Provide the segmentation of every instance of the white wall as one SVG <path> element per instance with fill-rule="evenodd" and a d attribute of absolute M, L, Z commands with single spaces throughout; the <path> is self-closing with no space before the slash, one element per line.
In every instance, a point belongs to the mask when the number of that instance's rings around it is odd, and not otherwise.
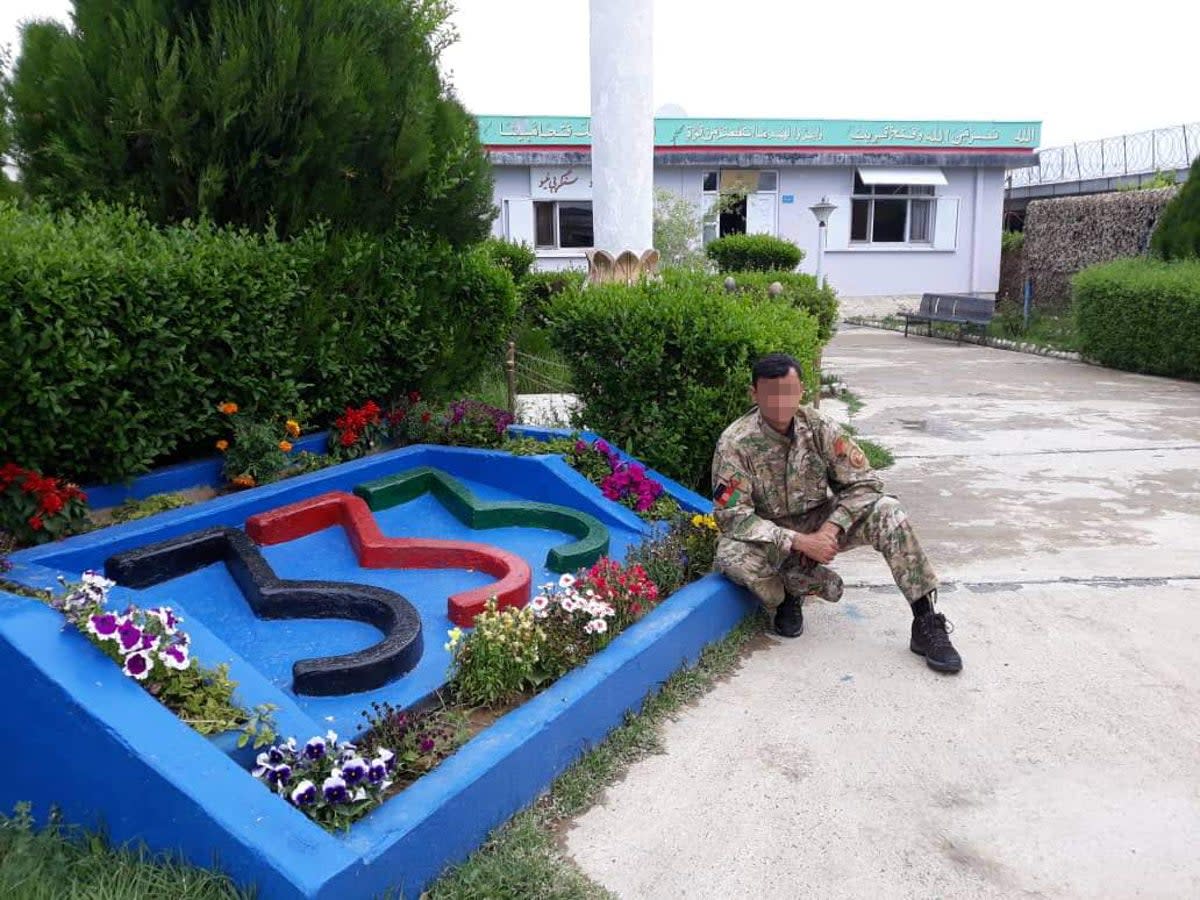
<path fill-rule="evenodd" d="M 953 251 L 918 248 L 870 248 L 826 249 L 823 270 L 830 284 L 844 297 L 913 295 L 928 292 L 993 294 L 998 289 L 1004 177 L 1003 169 L 942 168 L 949 185 L 937 188 L 937 195 L 959 198 L 956 247 Z M 779 169 L 777 213 L 778 235 L 794 242 L 806 252 L 800 270 L 815 273 L 817 225 L 808 207 L 825 195 L 840 205 L 834 216 L 850 216 L 847 198 L 853 189 L 853 167 L 784 167 Z M 702 178 L 706 167 L 659 167 L 654 172 L 654 186 L 685 196 L 699 207 L 702 203 Z M 529 167 L 495 167 L 495 203 L 499 209 L 506 198 L 530 198 Z M 586 259 L 581 251 L 538 251 L 538 269 L 586 268 Z M 492 233 L 503 237 L 502 214 L 493 225 Z M 782 202 L 785 195 L 793 195 L 793 203 Z"/>

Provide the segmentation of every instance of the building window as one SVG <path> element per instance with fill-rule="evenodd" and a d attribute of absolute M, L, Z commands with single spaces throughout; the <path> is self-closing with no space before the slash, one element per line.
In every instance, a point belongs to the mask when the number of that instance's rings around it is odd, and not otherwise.
<path fill-rule="evenodd" d="M 534 201 L 535 242 L 537 249 L 566 249 L 589 248 L 593 246 L 593 222 L 591 201 Z"/>
<path fill-rule="evenodd" d="M 855 243 L 904 243 L 927 244 L 932 242 L 933 226 L 934 187 L 930 185 L 882 184 L 865 185 L 857 171 L 854 176 L 854 188 L 851 204 L 851 241 Z"/>
<path fill-rule="evenodd" d="M 774 234 L 776 226 L 776 209 L 778 186 L 778 172 L 773 170 L 754 170 L 723 169 L 702 172 L 702 244 L 706 245 L 717 238 L 733 234 L 758 233 Z"/>

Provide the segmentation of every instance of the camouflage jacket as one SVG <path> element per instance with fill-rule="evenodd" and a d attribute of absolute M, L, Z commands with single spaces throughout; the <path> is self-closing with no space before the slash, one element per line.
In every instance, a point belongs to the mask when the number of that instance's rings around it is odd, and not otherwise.
<path fill-rule="evenodd" d="M 834 507 L 829 519 L 845 532 L 883 493 L 883 483 L 870 467 L 864 453 L 834 420 L 810 407 L 801 407 L 796 414 L 791 437 L 779 433 L 762 420 L 757 407 L 726 428 L 718 442 L 712 464 L 714 515 L 723 537 L 753 543 L 771 543 L 787 554 L 797 532 L 786 525 L 834 498 Z"/>

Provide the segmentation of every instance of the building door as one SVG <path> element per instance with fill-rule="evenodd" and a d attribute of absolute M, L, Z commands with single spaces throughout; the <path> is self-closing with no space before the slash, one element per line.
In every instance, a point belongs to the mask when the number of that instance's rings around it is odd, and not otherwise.
<path fill-rule="evenodd" d="M 765 234 L 774 235 L 776 231 L 776 193 L 755 193 L 748 195 L 745 230 L 749 234 Z"/>

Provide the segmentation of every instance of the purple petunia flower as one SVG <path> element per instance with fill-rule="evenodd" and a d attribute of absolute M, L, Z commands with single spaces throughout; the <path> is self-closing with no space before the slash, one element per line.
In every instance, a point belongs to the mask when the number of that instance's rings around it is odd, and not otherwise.
<path fill-rule="evenodd" d="M 309 780 L 302 780 L 290 794 L 290 798 L 293 803 L 298 806 L 303 806 L 313 803 L 317 798 L 317 790 L 315 784 Z"/>
<path fill-rule="evenodd" d="M 434 749 L 435 743 L 433 739 L 428 737 L 420 739 L 419 748 L 421 753 L 429 753 Z"/>
<path fill-rule="evenodd" d="M 131 621 L 126 620 L 118 625 L 117 634 L 122 651 L 127 653 L 137 648 L 141 641 L 142 637 L 142 631 Z"/>
<path fill-rule="evenodd" d="M 175 634 L 176 629 L 181 620 L 174 615 L 173 610 L 169 607 L 157 607 L 145 610 L 146 615 L 152 617 L 160 622 L 168 635 Z"/>
<path fill-rule="evenodd" d="M 335 803 L 343 802 L 348 798 L 347 785 L 344 779 L 340 777 L 338 769 L 334 769 L 332 774 L 323 782 L 322 788 L 325 798 L 328 802 Z"/>
<path fill-rule="evenodd" d="M 342 775 L 348 785 L 355 785 L 362 781 L 368 774 L 369 768 L 366 762 L 360 757 L 354 757 L 345 762 L 341 769 Z"/>
<path fill-rule="evenodd" d="M 186 645 L 172 645 L 159 652 L 159 657 L 167 668 L 178 670 L 184 670 L 190 667 L 191 661 L 189 653 Z"/>
<path fill-rule="evenodd" d="M 122 672 L 136 680 L 145 680 L 153 666 L 153 659 L 144 651 L 139 650 L 129 654 L 125 659 Z"/>
<path fill-rule="evenodd" d="M 110 613 L 101 613 L 90 617 L 87 624 L 87 631 L 103 640 L 116 640 L 119 625 L 117 616 Z"/>
<path fill-rule="evenodd" d="M 612 449 L 608 443 L 602 439 L 596 441 L 593 446 L 593 449 L 608 457 L 612 453 Z"/>
<path fill-rule="evenodd" d="M 326 753 L 326 744 L 325 740 L 319 737 L 314 737 L 305 744 L 304 753 L 307 758 L 311 760 L 317 760 L 323 758 Z"/>

